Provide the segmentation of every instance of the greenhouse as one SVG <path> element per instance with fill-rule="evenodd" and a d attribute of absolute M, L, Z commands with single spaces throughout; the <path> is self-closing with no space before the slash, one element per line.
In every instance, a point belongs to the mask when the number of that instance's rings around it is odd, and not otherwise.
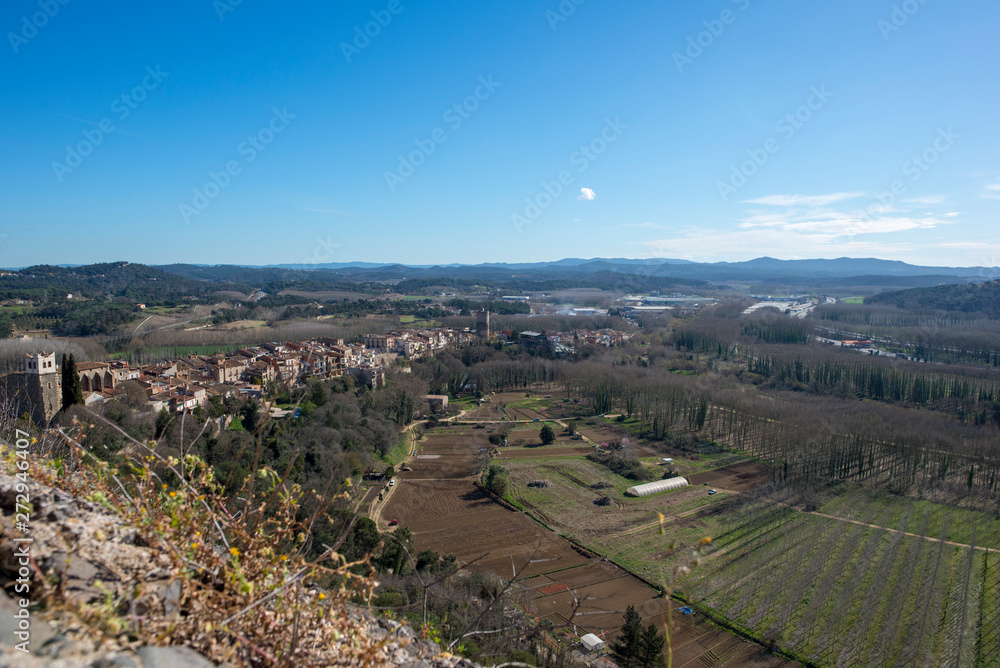
<path fill-rule="evenodd" d="M 675 477 L 641 485 L 631 487 L 626 490 L 626 494 L 631 496 L 642 497 L 685 487 L 690 484 L 684 477 Z"/>

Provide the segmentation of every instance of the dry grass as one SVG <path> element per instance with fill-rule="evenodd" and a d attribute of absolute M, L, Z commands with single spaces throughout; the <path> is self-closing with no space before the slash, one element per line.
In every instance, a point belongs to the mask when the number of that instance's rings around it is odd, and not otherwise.
<path fill-rule="evenodd" d="M 368 639 L 361 617 L 347 613 L 351 598 L 369 598 L 376 584 L 368 561 L 348 565 L 331 545 L 319 559 L 306 559 L 307 535 L 318 513 L 303 520 L 299 508 L 305 493 L 296 485 L 287 485 L 275 471 L 261 467 L 237 496 L 247 500 L 238 510 L 222 493 L 210 467 L 196 457 L 164 458 L 156 453 L 156 443 L 133 441 L 127 467 L 120 471 L 91 456 L 86 446 L 87 424 L 32 445 L 40 455 L 30 458 L 30 480 L 99 504 L 121 527 L 137 532 L 136 544 L 145 546 L 180 588 L 177 609 L 168 614 L 157 592 L 145 591 L 137 574 L 119 573 L 123 581 L 108 584 L 106 600 L 89 602 L 68 597 L 57 577 L 39 578 L 35 591 L 45 603 L 46 615 L 75 617 L 95 636 L 123 648 L 151 644 L 182 644 L 192 647 L 214 661 L 249 666 L 348 665 L 382 665 L 381 645 Z M 0 471 L 14 475 L 19 471 L 14 451 L 0 445 Z M 326 592 L 309 585 L 316 581 L 329 584 Z"/>

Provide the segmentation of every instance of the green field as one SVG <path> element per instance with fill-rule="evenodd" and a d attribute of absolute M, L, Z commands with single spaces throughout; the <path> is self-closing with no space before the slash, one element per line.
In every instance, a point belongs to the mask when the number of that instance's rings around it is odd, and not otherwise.
<path fill-rule="evenodd" d="M 511 474 L 510 499 L 549 527 L 650 581 L 657 582 L 704 537 L 722 531 L 722 520 L 698 511 L 704 507 L 719 505 L 726 501 L 727 494 L 708 495 L 699 487 L 692 487 L 643 498 L 625 497 L 625 490 L 638 483 L 613 473 L 604 467 L 581 457 L 563 457 L 504 460 L 498 460 Z M 614 501 L 611 506 L 596 506 L 594 500 L 607 495 Z M 546 488 L 528 487 L 528 482 L 544 479 L 552 484 Z M 594 490 L 593 485 L 601 482 L 611 484 L 610 488 Z M 665 516 L 661 534 L 658 512 Z"/>
<path fill-rule="evenodd" d="M 932 539 L 931 526 L 939 526 L 939 509 L 913 504 L 899 518 L 900 526 L 915 536 L 799 512 L 770 501 L 747 506 L 713 542 L 718 555 L 711 557 L 682 584 L 694 604 L 709 607 L 757 634 L 821 665 L 896 665 L 973 666 L 998 665 L 1000 658 L 997 629 L 1000 622 L 996 553 L 954 546 Z M 858 521 L 868 524 L 887 517 L 885 507 L 854 498 L 849 501 L 858 511 Z"/>
<path fill-rule="evenodd" d="M 705 536 L 713 537 L 711 553 L 680 585 L 680 591 L 705 614 L 721 615 L 765 642 L 771 642 L 819 665 L 1000 665 L 1000 554 L 1000 520 L 989 514 L 890 495 L 858 486 L 844 486 L 816 511 L 832 517 L 797 510 L 788 499 L 742 500 L 742 496 L 705 495 L 699 486 L 643 498 L 626 497 L 623 492 L 634 483 L 583 457 L 546 457 L 503 459 L 496 460 L 511 473 L 510 501 L 548 527 L 652 582 L 668 582 L 675 564 L 690 562 L 693 547 Z M 709 468 L 732 454 L 693 456 L 692 468 Z M 971 542 L 974 530 L 977 549 L 940 541 Z M 594 499 L 607 495 L 613 505 L 596 506 Z M 528 487 L 532 481 L 547 481 L 548 487 Z M 593 489 L 600 481 L 611 485 L 606 489 Z"/>
<path fill-rule="evenodd" d="M 994 514 L 949 506 L 932 502 L 890 495 L 880 490 L 857 486 L 845 491 L 820 507 L 817 512 L 853 520 L 861 520 L 862 516 L 871 516 L 870 523 L 880 526 L 914 533 L 911 519 L 914 515 L 928 519 L 927 534 L 936 537 L 943 536 L 945 540 L 958 543 L 978 545 L 1000 550 L 1000 519 Z"/>
<path fill-rule="evenodd" d="M 40 307 L 28 305 L 11 305 L 9 306 L 0 306 L 0 314 L 19 315 L 35 310 Z"/>

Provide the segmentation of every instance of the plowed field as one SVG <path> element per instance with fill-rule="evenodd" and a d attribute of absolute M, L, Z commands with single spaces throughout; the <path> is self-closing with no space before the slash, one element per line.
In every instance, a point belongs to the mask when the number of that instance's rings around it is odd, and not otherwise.
<path fill-rule="evenodd" d="M 524 515 L 504 508 L 479 490 L 474 483 L 478 463 L 488 447 L 487 435 L 472 430 L 462 434 L 431 434 L 424 439 L 410 465 L 414 470 L 397 475 L 398 482 L 383 512 L 383 516 L 396 518 L 413 532 L 417 550 L 432 549 L 440 553 L 452 553 L 471 570 L 492 572 L 507 579 L 515 578 L 526 589 L 529 611 L 558 624 L 575 625 L 578 630 L 611 636 L 621 625 L 625 608 L 633 604 L 647 622 L 662 615 L 664 600 L 657 598 L 655 590 L 615 565 L 587 554 Z M 675 666 L 693 668 L 697 666 L 782 666 L 788 663 L 699 619 L 685 617 L 675 633 Z"/>

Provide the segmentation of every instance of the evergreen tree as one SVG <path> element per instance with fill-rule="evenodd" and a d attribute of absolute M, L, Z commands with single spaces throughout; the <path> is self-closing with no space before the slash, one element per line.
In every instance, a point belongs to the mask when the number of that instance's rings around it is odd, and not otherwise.
<path fill-rule="evenodd" d="M 68 369 L 68 358 L 64 352 L 61 359 L 60 369 L 61 377 L 62 409 L 66 409 L 71 404 L 70 397 L 70 386 L 67 375 Z"/>
<path fill-rule="evenodd" d="M 655 624 L 649 624 L 642 633 L 639 640 L 638 665 L 644 668 L 664 668 L 666 664 L 663 652 L 665 641 L 663 634 L 659 633 Z"/>
<path fill-rule="evenodd" d="M 555 435 L 554 431 L 550 425 L 546 424 L 542 428 L 540 432 L 540 438 L 543 445 L 549 445 L 555 442 Z"/>
<path fill-rule="evenodd" d="M 641 618 L 632 605 L 626 608 L 625 618 L 618 637 L 610 644 L 610 651 L 613 659 L 620 668 L 639 668 L 640 664 L 641 642 L 643 633 Z"/>
<path fill-rule="evenodd" d="M 75 356 L 71 354 L 68 361 L 64 353 L 62 360 L 62 407 L 64 410 L 73 405 L 78 404 L 82 405 L 84 401 L 81 382 L 78 374 Z"/>

